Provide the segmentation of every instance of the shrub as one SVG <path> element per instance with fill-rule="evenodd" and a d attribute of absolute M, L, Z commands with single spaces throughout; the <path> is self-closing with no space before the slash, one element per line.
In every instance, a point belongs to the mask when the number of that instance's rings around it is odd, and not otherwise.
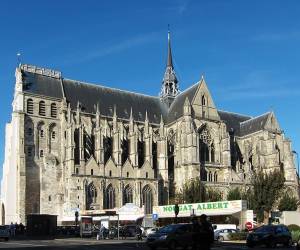
<path fill-rule="evenodd" d="M 298 242 L 298 241 L 300 238 L 300 230 L 296 231 L 291 231 L 292 238 L 293 242 Z"/>
<path fill-rule="evenodd" d="M 230 233 L 229 235 L 229 239 L 232 240 L 246 240 L 246 238 L 248 234 L 247 232 L 238 232 L 236 233 Z"/>
<path fill-rule="evenodd" d="M 295 231 L 300 231 L 300 226 L 299 226 L 295 224 L 291 224 L 287 226 L 289 227 L 288 228 L 290 232 Z"/>

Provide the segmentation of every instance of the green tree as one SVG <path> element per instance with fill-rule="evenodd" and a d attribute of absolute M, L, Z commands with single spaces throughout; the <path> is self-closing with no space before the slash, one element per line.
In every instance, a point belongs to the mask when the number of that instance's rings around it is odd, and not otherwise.
<path fill-rule="evenodd" d="M 222 200 L 222 195 L 220 191 L 216 189 L 210 188 L 206 188 L 204 184 L 201 181 L 199 177 L 197 177 L 190 180 L 184 184 L 183 189 L 181 194 L 178 193 L 177 196 L 178 198 L 182 197 L 184 203 L 193 203 L 211 201 L 218 201 Z"/>
<path fill-rule="evenodd" d="M 221 201 L 222 199 L 222 195 L 220 191 L 216 189 L 211 188 L 207 188 L 205 195 L 205 201 L 210 201 L 212 202 L 217 201 Z"/>
<path fill-rule="evenodd" d="M 252 204 L 253 208 L 257 215 L 258 222 L 264 222 L 266 225 L 268 222 L 269 214 L 275 203 L 279 198 L 280 194 L 284 187 L 284 182 L 285 180 L 283 172 L 279 170 L 275 170 L 271 172 L 266 173 L 260 170 L 254 174 L 252 179 L 253 191 L 253 195 Z"/>
<path fill-rule="evenodd" d="M 286 192 L 281 198 L 279 202 L 278 209 L 281 211 L 293 211 L 297 210 L 297 207 L 298 199 L 292 195 L 290 195 Z"/>
<path fill-rule="evenodd" d="M 242 198 L 242 194 L 239 188 L 237 186 L 236 188 L 230 189 L 227 195 L 227 199 L 228 201 L 233 200 L 241 200 Z"/>
<path fill-rule="evenodd" d="M 198 177 L 191 179 L 183 185 L 182 196 L 185 203 L 192 203 L 203 202 L 205 199 L 205 187 L 201 182 L 200 178 Z"/>

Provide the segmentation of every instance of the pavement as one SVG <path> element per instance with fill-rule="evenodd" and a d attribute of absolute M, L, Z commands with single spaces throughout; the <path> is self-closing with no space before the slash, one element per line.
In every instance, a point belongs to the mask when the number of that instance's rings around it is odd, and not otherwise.
<path fill-rule="evenodd" d="M 22 250 L 31 249 L 64 250 L 62 249 L 83 250 L 111 250 L 115 249 L 124 250 L 132 250 L 134 249 L 149 250 L 144 241 L 138 241 L 134 239 L 120 240 L 97 240 L 93 238 L 62 238 L 60 239 L 46 240 L 38 239 L 34 240 L 24 239 L 20 240 L 14 239 L 10 240 L 7 242 L 4 241 L 0 242 L 0 249 L 17 249 Z M 248 249 L 244 241 L 232 241 L 228 242 L 218 242 L 213 245 L 211 249 L 214 250 L 239 250 Z M 293 250 L 296 248 L 285 248 L 278 246 L 277 249 L 282 250 Z M 257 250 L 262 249 L 264 250 L 269 248 L 263 247 L 258 247 L 254 249 Z"/>

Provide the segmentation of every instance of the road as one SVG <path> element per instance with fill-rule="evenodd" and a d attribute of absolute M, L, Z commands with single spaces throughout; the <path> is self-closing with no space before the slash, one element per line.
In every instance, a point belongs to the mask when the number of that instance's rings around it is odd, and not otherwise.
<path fill-rule="evenodd" d="M 133 240 L 107 240 L 97 241 L 93 239 L 68 238 L 68 239 L 41 240 L 11 240 L 7 242 L 0 242 L 0 249 L 17 249 L 22 250 L 31 249 L 64 250 L 62 249 L 89 250 L 110 250 L 114 249 L 123 250 L 139 249 L 144 250 L 148 249 L 144 242 L 137 241 Z M 232 242 L 230 243 L 225 243 L 215 244 L 212 248 L 212 250 L 229 250 L 248 249 L 244 243 L 236 243 Z M 285 248 L 278 246 L 277 249 L 282 250 L 293 250 L 296 248 Z M 256 250 L 264 249 L 265 250 L 269 248 L 264 247 L 259 248 L 253 248 Z"/>

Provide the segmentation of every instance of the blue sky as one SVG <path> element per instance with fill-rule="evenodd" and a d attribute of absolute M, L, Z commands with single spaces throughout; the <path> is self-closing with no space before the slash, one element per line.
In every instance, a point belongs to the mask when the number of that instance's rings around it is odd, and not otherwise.
<path fill-rule="evenodd" d="M 300 153 L 299 109 L 300 85 L 300 1 L 253 0 L 249 1 L 235 0 L 221 0 L 191 1 L 187 0 L 155 1 L 112 1 L 66 1 L 51 0 L 47 1 L 29 0 L 25 1 L 8 0 L 0 2 L 0 91 L 1 95 L 0 140 L 0 165 L 4 159 L 4 135 L 5 123 L 11 120 L 11 103 L 13 98 L 14 80 L 14 71 L 17 64 L 16 52 L 21 52 L 21 62 L 61 70 L 65 77 L 158 96 L 166 63 L 167 25 L 170 24 L 175 69 L 179 79 L 180 90 L 183 90 L 199 80 L 203 73 L 216 105 L 220 109 L 255 116 L 273 110 L 286 136 L 292 140 L 292 148 Z"/>

